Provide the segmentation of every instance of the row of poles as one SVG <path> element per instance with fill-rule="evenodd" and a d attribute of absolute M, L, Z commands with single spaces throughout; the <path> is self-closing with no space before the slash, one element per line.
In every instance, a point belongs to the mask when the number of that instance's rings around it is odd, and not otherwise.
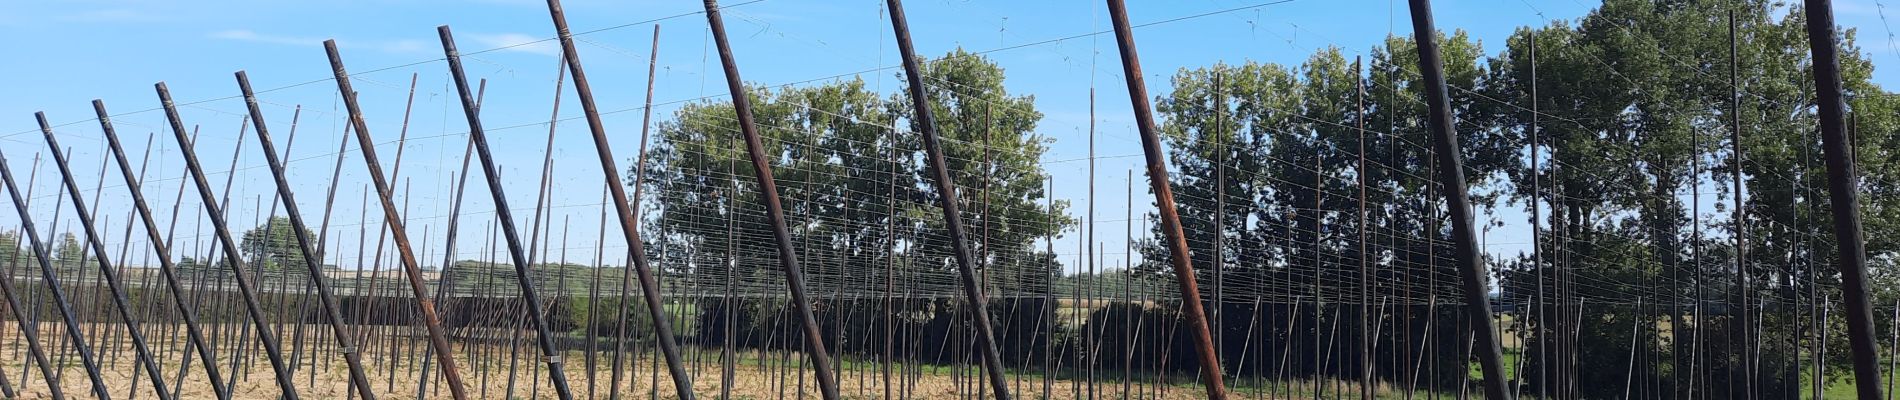
<path fill-rule="evenodd" d="M 1838 261 L 1859 397 L 1880 398 L 1880 378 L 1866 283 L 1864 241 L 1858 213 L 1857 175 L 1846 134 L 1838 52 L 1830 0 L 1807 0 L 1807 19 L 1839 254 Z M 1500 334 L 1494 323 L 1477 235 L 1429 0 L 1409 1 L 1427 100 L 1438 183 L 1445 193 L 1473 348 L 1482 369 L 1484 394 L 1491 399 L 1514 399 L 1505 374 Z M 1162 233 L 1207 398 L 1219 400 L 1229 397 L 1179 216 L 1124 0 L 1107 1 Z M 965 233 L 956 187 L 945 159 L 901 0 L 886 0 L 898 45 L 930 176 L 936 188 L 964 300 L 970 305 L 975 347 L 990 390 L 997 399 L 1012 398 L 973 251 Z M 570 75 L 596 149 L 607 190 L 629 252 L 633 280 L 622 279 L 623 291 L 638 283 L 658 346 L 678 398 L 692 400 L 696 395 L 638 228 L 640 191 L 626 192 L 560 0 L 546 2 L 562 49 L 563 73 Z M 728 40 L 717 0 L 704 0 L 705 11 L 775 241 L 778 258 L 806 342 L 804 353 L 822 399 L 839 399 L 839 386 L 779 195 L 770 160 Z M 424 368 L 433 361 L 453 399 L 464 400 L 471 396 L 436 306 L 449 286 L 429 294 L 391 183 L 400 172 L 400 150 L 395 169 L 386 177 L 335 41 L 325 41 L 325 49 L 356 140 L 375 189 L 379 206 L 428 340 Z M 234 74 L 249 113 L 246 117 L 264 153 L 275 185 L 271 207 L 283 206 L 322 315 L 347 366 L 351 395 L 371 400 L 377 397 L 362 362 L 358 334 L 348 329 L 335 288 L 326 280 L 320 255 L 324 238 L 311 238 L 247 74 Z M 210 185 L 168 88 L 161 82 L 154 86 L 193 183 L 237 287 L 246 316 L 284 399 L 300 398 L 278 332 L 269 326 L 254 270 L 247 268 L 225 217 L 228 197 L 222 202 Z M 158 262 L 159 277 L 186 329 L 186 353 L 195 353 L 210 382 L 226 382 L 194 307 L 186 302 L 185 287 L 166 237 L 141 189 L 142 170 L 135 172 L 121 145 L 103 101 L 92 102 L 108 147 Z M 450 28 L 444 25 L 437 30 L 470 134 L 470 145 L 489 187 L 522 300 L 531 305 L 543 304 L 530 270 L 532 257 L 518 230 L 480 118 L 480 89 L 469 84 Z M 114 265 L 54 133 L 44 114 L 35 114 L 86 238 L 87 249 L 96 255 L 101 278 L 154 394 L 164 400 L 178 398 L 149 347 L 119 271 Z M 40 271 L 96 397 L 110 399 L 96 352 L 88 346 L 71 301 L 55 275 L 54 256 L 29 216 L 28 204 L 1 154 L 0 171 Z M 544 306 L 528 306 L 527 310 L 551 389 L 562 400 L 574 398 Z M 65 399 L 36 323 L 17 319 L 32 363 L 37 364 L 53 399 Z M 0 274 L 0 293 L 11 310 L 24 310 L 10 274 Z M 217 399 L 232 399 L 229 386 L 212 384 Z M 640 151 L 644 155 L 648 127 L 643 122 Z M 646 112 L 650 118 L 652 93 L 649 83 Z M 326 208 L 322 221 L 326 234 L 330 213 Z"/>

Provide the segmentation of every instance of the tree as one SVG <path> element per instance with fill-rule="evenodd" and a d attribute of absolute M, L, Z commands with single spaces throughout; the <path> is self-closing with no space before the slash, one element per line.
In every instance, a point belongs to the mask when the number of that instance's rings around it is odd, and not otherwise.
<path fill-rule="evenodd" d="M 1611 0 L 1573 25 L 1561 23 L 1519 31 L 1496 61 L 1492 95 L 1507 102 L 1527 105 L 1530 80 L 1529 46 L 1535 33 L 1542 123 L 1540 145 L 1548 159 L 1535 171 L 1521 161 L 1508 172 L 1518 198 L 1547 204 L 1545 264 L 1524 264 L 1506 277 L 1508 290 L 1570 303 L 1566 318 L 1529 317 L 1530 324 L 1577 332 L 1550 345 L 1550 353 L 1592 346 L 1630 346 L 1627 317 L 1632 313 L 1668 318 L 1673 332 L 1642 332 L 1643 351 L 1666 352 L 1671 368 L 1654 368 L 1656 386 L 1681 395 L 1689 390 L 1691 365 L 1711 371 L 1696 380 L 1709 397 L 1739 397 L 1743 349 L 1759 348 L 1759 392 L 1792 398 L 1801 391 L 1804 360 L 1816 354 L 1815 331 L 1839 323 L 1820 320 L 1820 305 L 1837 290 L 1828 196 L 1820 154 L 1802 10 L 1759 1 L 1713 4 Z M 1843 39 L 1842 65 L 1863 179 L 1863 214 L 1871 221 L 1896 211 L 1895 113 L 1893 96 L 1869 81 L 1872 67 L 1854 43 L 1851 29 Z M 1874 274 L 1892 265 L 1896 227 L 1891 218 L 1865 224 Z M 1626 376 L 1589 376 L 1587 367 L 1571 389 L 1589 396 L 1619 396 Z M 1501 110 L 1499 130 L 1528 133 L 1530 112 Z M 1583 351 L 1574 365 L 1617 365 L 1629 362 L 1628 355 Z M 1738 63 L 1729 63 L 1729 11 L 1734 14 Z M 1645 297 L 1660 307 L 1644 310 L 1613 302 Z M 1741 205 L 1732 201 L 1738 172 L 1747 194 Z M 1760 316 L 1759 329 L 1741 324 L 1741 312 Z M 1830 373 L 1846 371 L 1844 359 L 1833 358 Z M 1540 178 L 1544 192 L 1531 193 L 1531 178 Z M 1570 271 L 1566 282 L 1551 281 L 1555 271 Z M 1736 269 L 1738 257 L 1748 278 L 1744 286 Z M 1542 358 L 1532 358 L 1531 369 L 1546 368 Z M 1740 85 L 1729 85 L 1731 65 Z M 1744 238 L 1745 254 L 1736 247 L 1736 237 Z M 1746 224 L 1735 223 L 1738 208 Z M 1526 342 L 1541 347 L 1544 337 Z M 1700 347 L 1703 360 L 1690 357 Z M 1731 88 L 1740 94 L 1731 105 Z"/>
<path fill-rule="evenodd" d="M 64 265 L 75 265 L 81 263 L 88 255 L 87 248 L 81 245 L 77 240 L 75 235 L 69 232 L 61 235 L 59 244 L 53 250 L 53 254 L 57 263 Z"/>
<path fill-rule="evenodd" d="M 266 223 L 245 232 L 239 245 L 245 258 L 252 263 L 261 263 L 261 268 L 273 271 L 308 274 L 307 269 L 293 225 L 287 217 L 271 217 Z M 316 238 L 315 234 L 306 229 L 304 233 L 311 238 Z"/>
<path fill-rule="evenodd" d="M 15 261 L 15 257 L 21 254 L 18 239 L 18 233 L 14 231 L 8 231 L 4 232 L 0 232 L 0 260 L 4 260 L 4 262 L 10 263 Z"/>
<path fill-rule="evenodd" d="M 826 300 L 819 317 L 835 332 L 866 320 L 881 324 L 882 315 L 906 311 L 943 312 L 948 304 L 850 302 L 840 296 L 847 290 L 883 290 L 890 282 L 907 282 L 907 294 L 958 294 L 948 241 L 932 182 L 921 159 L 921 141 L 906 94 L 883 95 L 867 88 L 860 78 L 807 87 L 747 89 L 786 213 L 787 224 L 815 298 Z M 1056 266 L 1042 261 L 1035 240 L 1053 235 L 1070 222 L 1061 203 L 1052 211 L 1045 205 L 1047 176 L 1038 164 L 1048 140 L 1033 132 L 1040 117 L 1030 96 L 1011 96 L 1004 88 L 1004 70 L 980 56 L 958 50 L 925 64 L 924 74 L 948 165 L 957 184 L 969 241 L 992 288 L 1046 285 Z M 661 122 L 645 180 L 658 212 L 649 217 L 659 232 L 649 247 L 667 255 L 665 270 L 734 279 L 742 290 L 782 290 L 782 278 L 762 200 L 728 102 L 706 102 L 683 106 L 670 121 Z M 722 334 L 725 311 L 770 318 L 770 307 L 721 304 L 700 315 L 702 334 Z M 841 348 L 882 349 L 866 344 L 884 333 L 859 330 Z M 1040 306 L 1021 305 L 1005 300 L 992 305 L 1019 313 L 1039 313 Z"/>

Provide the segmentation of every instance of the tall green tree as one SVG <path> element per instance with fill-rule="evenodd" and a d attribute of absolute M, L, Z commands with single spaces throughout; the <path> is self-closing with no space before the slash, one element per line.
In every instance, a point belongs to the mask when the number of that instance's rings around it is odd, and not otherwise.
<path fill-rule="evenodd" d="M 267 222 L 244 233 L 239 244 L 245 259 L 252 263 L 262 263 L 261 267 L 270 270 L 309 274 L 296 235 L 295 228 L 287 217 L 270 217 Z M 314 239 L 315 234 L 306 229 L 304 233 Z"/>
<path fill-rule="evenodd" d="M 826 329 L 852 332 L 841 348 L 871 351 L 883 329 L 861 329 L 884 320 L 854 315 L 910 314 L 911 323 L 937 323 L 933 316 L 950 316 L 955 302 L 909 301 L 889 305 L 852 302 L 840 295 L 889 288 L 896 297 L 951 298 L 958 284 L 935 189 L 922 157 L 921 139 L 907 95 L 878 93 L 859 78 L 805 87 L 747 89 L 787 216 L 786 221 L 814 296 L 825 301 L 818 311 Z M 949 167 L 958 187 L 966 233 L 991 293 L 1004 293 L 1000 288 L 1046 287 L 1059 266 L 1035 244 L 1071 223 L 1063 203 L 1047 207 L 1047 176 L 1039 163 L 1049 140 L 1033 132 L 1042 116 L 1031 97 L 1012 95 L 1005 89 L 1003 69 L 981 56 L 957 50 L 924 64 L 923 74 Z M 655 211 L 647 217 L 655 228 L 649 242 L 669 271 L 695 271 L 701 290 L 724 291 L 723 281 L 708 277 L 731 277 L 740 296 L 782 292 L 783 282 L 764 205 L 729 101 L 688 104 L 660 125 L 645 180 Z M 701 335 L 726 334 L 719 317 L 729 312 L 750 319 L 782 314 L 778 304 L 721 304 L 702 314 Z M 1030 329 L 1033 324 L 1008 322 L 1034 319 L 1001 316 L 1009 312 L 1040 316 L 1040 307 L 998 301 L 999 330 Z M 781 329 L 784 325 L 765 320 L 748 320 L 735 329 Z"/>
<path fill-rule="evenodd" d="M 86 248 L 80 244 L 73 233 L 67 232 L 60 235 L 60 241 L 54 248 L 53 254 L 58 262 L 68 264 L 76 264 L 81 262 L 86 256 Z"/>

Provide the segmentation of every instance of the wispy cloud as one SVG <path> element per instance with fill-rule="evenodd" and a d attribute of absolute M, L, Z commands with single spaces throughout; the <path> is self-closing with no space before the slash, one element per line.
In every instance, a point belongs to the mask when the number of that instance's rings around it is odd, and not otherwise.
<path fill-rule="evenodd" d="M 317 37 L 289 36 L 258 33 L 247 29 L 236 29 L 210 33 L 209 37 L 217 39 L 290 46 L 318 46 L 326 39 Z M 409 39 L 387 40 L 348 40 L 338 39 L 339 46 L 347 48 L 361 48 L 390 53 L 412 53 L 424 51 L 428 49 L 426 41 Z"/>
<path fill-rule="evenodd" d="M 154 22 L 170 20 L 163 15 L 149 10 L 140 10 L 129 8 L 109 8 L 82 12 L 58 17 L 59 20 L 71 22 L 100 23 Z"/>
<path fill-rule="evenodd" d="M 522 52 L 552 56 L 560 55 L 560 49 L 555 41 L 520 33 L 510 33 L 482 34 L 478 33 L 467 36 L 485 49 L 494 48 L 504 51 Z"/>
<path fill-rule="evenodd" d="M 322 39 L 259 34 L 250 30 L 239 29 L 215 32 L 209 35 L 211 38 L 238 41 L 297 46 L 309 46 L 321 43 Z"/>

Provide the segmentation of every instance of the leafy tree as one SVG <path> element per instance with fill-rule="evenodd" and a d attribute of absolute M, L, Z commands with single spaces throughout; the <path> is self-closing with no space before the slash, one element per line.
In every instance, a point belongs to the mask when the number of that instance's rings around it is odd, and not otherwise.
<path fill-rule="evenodd" d="M 1576 331 L 1572 338 L 1553 334 L 1548 351 L 1634 344 L 1628 329 L 1599 328 L 1628 323 L 1631 312 L 1668 319 L 1671 332 L 1640 331 L 1644 350 L 1663 353 L 1673 368 L 1654 369 L 1659 388 L 1682 395 L 1688 392 L 1693 350 L 1703 350 L 1707 397 L 1739 396 L 1742 350 L 1759 340 L 1760 392 L 1793 398 L 1801 389 L 1802 360 L 1812 355 L 1817 304 L 1836 292 L 1831 214 L 1820 155 L 1803 12 L 1756 0 L 1737 5 L 1612 0 L 1579 21 L 1519 31 L 1496 61 L 1495 96 L 1527 105 L 1530 80 L 1529 46 L 1535 33 L 1540 100 L 1543 165 L 1534 170 L 1521 162 L 1509 172 L 1517 197 L 1547 204 L 1544 264 L 1523 263 L 1508 276 L 1510 291 L 1570 304 L 1565 318 L 1528 317 L 1537 332 Z M 1863 175 L 1863 209 L 1875 275 L 1892 266 L 1892 221 L 1870 222 L 1895 210 L 1892 191 L 1897 176 L 1892 155 L 1896 126 L 1892 96 L 1870 82 L 1871 68 L 1847 31 L 1843 38 L 1842 66 Z M 1569 388 L 1591 396 L 1619 396 L 1625 376 L 1586 376 Z M 1577 365 L 1628 364 L 1630 354 L 1583 351 Z M 1521 135 L 1529 129 L 1530 112 L 1520 110 L 1503 115 L 1499 129 Z M 1728 63 L 1730 10 L 1736 20 L 1737 63 Z M 1733 204 L 1734 176 L 1738 171 L 1747 194 L 1742 205 Z M 1737 67 L 1739 99 L 1731 105 L 1730 65 Z M 1742 324 L 1742 311 L 1761 318 L 1759 332 Z M 1626 302 L 1642 297 L 1659 306 L 1638 310 Z M 1844 359 L 1832 358 L 1830 372 L 1846 371 Z M 1744 285 L 1735 268 L 1739 257 L 1749 278 Z M 1839 315 L 1817 325 L 1823 329 L 1840 324 Z M 1547 368 L 1543 358 L 1531 358 L 1531 369 Z M 1531 178 L 1541 178 L 1542 192 L 1532 193 Z M 1737 235 L 1745 240 L 1746 254 L 1734 245 Z M 1542 347 L 1547 338 L 1535 337 L 1527 343 Z M 1733 223 L 1738 206 L 1746 225 Z M 1740 155 L 1729 137 L 1740 135 Z M 1752 307 L 1736 307 L 1745 297 Z"/>
<path fill-rule="evenodd" d="M 262 268 L 275 271 L 281 270 L 293 273 L 309 274 L 295 232 L 295 228 L 287 217 L 271 217 L 266 223 L 245 232 L 239 244 L 246 259 L 253 263 L 262 263 Z M 304 233 L 313 239 L 317 236 L 306 229 Z"/>
<path fill-rule="evenodd" d="M 77 265 L 88 257 L 87 248 L 81 245 L 74 234 L 69 232 L 61 235 L 59 244 L 52 250 L 56 261 L 63 265 Z"/>
<path fill-rule="evenodd" d="M 922 159 L 921 142 L 906 93 L 885 95 L 869 89 L 860 78 L 806 87 L 747 89 L 787 216 L 787 224 L 815 296 L 825 302 L 819 313 L 827 329 L 851 334 L 839 348 L 881 352 L 883 329 L 859 329 L 884 322 L 880 315 L 910 312 L 951 316 L 954 306 L 922 301 L 851 301 L 842 297 L 846 290 L 892 290 L 894 295 L 959 293 L 935 186 Z M 924 75 L 947 162 L 958 187 L 967 235 L 990 289 L 1046 286 L 1059 267 L 1034 246 L 1071 222 L 1060 203 L 1050 211 L 1045 190 L 1048 177 L 1038 164 L 1049 140 L 1033 133 L 1041 117 L 1031 97 L 1010 95 L 1004 87 L 1004 71 L 986 58 L 958 50 L 925 64 Z M 752 166 L 746 157 L 730 102 L 689 103 L 660 125 L 646 180 L 658 211 L 648 217 L 660 233 L 649 247 L 666 263 L 663 268 L 700 279 L 730 277 L 738 295 L 783 290 L 782 275 Z M 771 319 L 779 304 L 720 304 L 709 306 L 697 325 L 702 335 L 744 335 L 744 329 L 785 329 L 785 325 L 748 319 L 728 333 L 724 316 Z M 1048 305 L 1000 298 L 992 314 L 1001 335 L 1028 331 Z M 725 291 L 714 283 L 700 283 L 702 290 Z M 772 334 L 791 341 L 796 331 Z M 907 318 L 905 323 L 928 323 L 929 319 Z"/>
<path fill-rule="evenodd" d="M 14 231 L 8 231 L 6 232 L 0 232 L 0 261 L 2 261 L 10 263 L 14 261 L 16 256 L 22 253 L 19 248 L 18 233 Z"/>

